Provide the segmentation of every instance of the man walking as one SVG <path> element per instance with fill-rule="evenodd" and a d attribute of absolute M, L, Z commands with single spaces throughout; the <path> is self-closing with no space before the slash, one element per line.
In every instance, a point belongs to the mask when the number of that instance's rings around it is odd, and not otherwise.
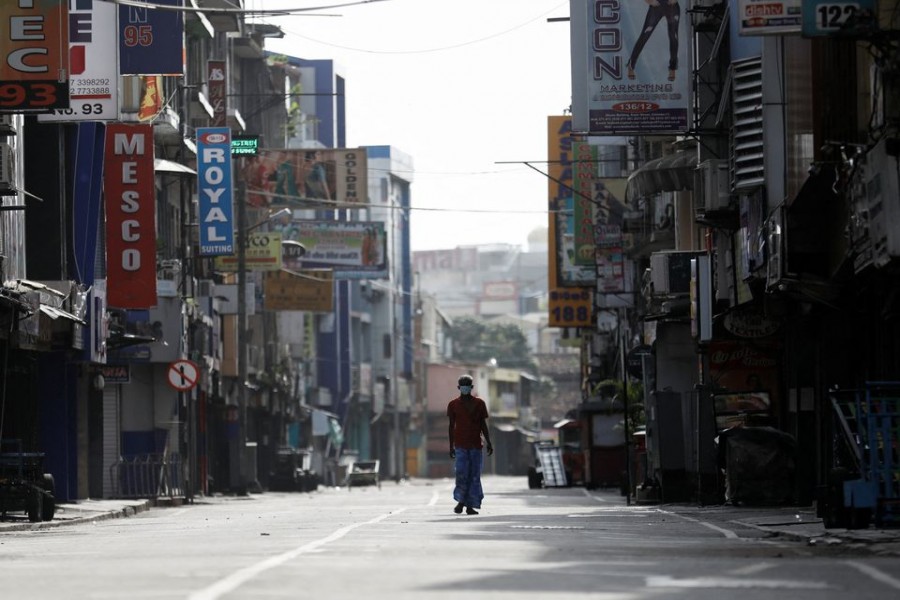
<path fill-rule="evenodd" d="M 473 388 L 473 378 L 469 375 L 463 375 L 458 380 L 459 395 L 448 404 L 447 411 L 449 422 L 450 458 L 455 459 L 455 485 L 453 496 L 457 503 L 453 511 L 459 515 L 465 509 L 468 515 L 478 514 L 476 510 L 480 508 L 484 496 L 481 480 L 483 462 L 482 447 L 482 434 L 486 443 L 488 456 L 494 453 L 486 421 L 488 417 L 487 407 L 482 399 L 472 394 Z"/>

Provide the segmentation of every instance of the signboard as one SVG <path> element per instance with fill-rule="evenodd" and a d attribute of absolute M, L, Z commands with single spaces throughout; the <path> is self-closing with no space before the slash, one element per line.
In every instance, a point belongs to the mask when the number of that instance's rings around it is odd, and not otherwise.
<path fill-rule="evenodd" d="M 167 372 L 167 381 L 170 386 L 178 391 L 187 391 L 195 387 L 199 380 L 199 369 L 196 363 L 189 360 L 178 360 L 170 363 Z"/>
<path fill-rule="evenodd" d="M 387 278 L 387 264 L 386 235 L 384 223 L 361 221 L 351 222 L 294 220 L 278 227 L 285 241 L 298 241 L 307 249 L 299 261 L 285 260 L 285 267 L 294 270 L 301 268 L 325 268 L 334 270 L 336 279 Z"/>
<path fill-rule="evenodd" d="M 209 101 L 213 109 L 213 115 L 208 124 L 212 127 L 227 127 L 227 94 L 226 63 L 224 60 L 207 60 L 207 73 L 209 96 Z"/>
<path fill-rule="evenodd" d="M 69 79 L 70 107 L 39 115 L 38 120 L 44 122 L 91 121 L 110 121 L 118 119 L 118 79 L 116 23 L 117 7 L 112 3 L 94 0 L 85 2 L 70 2 L 69 13 L 69 39 L 70 75 Z"/>
<path fill-rule="evenodd" d="M 590 289 L 551 289 L 549 293 L 549 312 L 548 327 L 592 327 L 592 301 Z"/>
<path fill-rule="evenodd" d="M 247 235 L 247 247 L 245 251 L 246 270 L 263 271 L 276 271 L 282 269 L 282 233 L 276 232 L 254 233 Z M 214 261 L 214 270 L 218 271 L 233 272 L 238 270 L 238 257 L 234 255 L 216 257 Z"/>
<path fill-rule="evenodd" d="M 279 206 L 298 207 L 354 207 L 368 202 L 367 161 L 365 149 L 349 149 L 318 148 L 314 149 L 262 149 L 255 157 L 247 159 L 241 172 L 247 187 L 248 201 L 252 206 L 261 207 Z"/>
<path fill-rule="evenodd" d="M 199 251 L 200 256 L 221 256 L 234 254 L 233 192 L 231 148 L 231 134 L 229 128 L 197 128 L 198 213 L 200 246 Z"/>
<path fill-rule="evenodd" d="M 153 125 L 111 123 L 106 128 L 104 182 L 106 210 L 107 264 L 107 299 L 110 306 L 118 308 L 149 308 L 157 303 L 156 274 L 156 240 Z"/>
<path fill-rule="evenodd" d="M 854 35 L 863 27 L 871 27 L 874 18 L 875 0 L 808 0 L 802 3 L 802 34 L 806 37 L 849 35 Z"/>
<path fill-rule="evenodd" d="M 231 150 L 232 156 L 245 156 L 247 155 L 254 156 L 258 154 L 259 136 L 257 135 L 248 135 L 237 134 L 232 135 Z"/>
<path fill-rule="evenodd" d="M 46 111 L 69 107 L 68 0 L 45 0 L 38 2 L 28 0 L 8 1 L 0 3 L 0 97 L 0 112 Z"/>
<path fill-rule="evenodd" d="M 265 274 L 264 285 L 264 306 L 266 310 L 280 311 L 287 310 L 331 313 L 334 309 L 334 299 L 333 295 L 334 281 L 333 271 L 327 270 L 319 270 L 305 269 L 297 272 L 287 271 L 270 272 Z"/>
<path fill-rule="evenodd" d="M 800 33 L 802 28 L 802 0 L 738 0 L 738 10 L 739 34 L 756 36 L 773 34 L 778 35 L 789 33 Z"/>
<path fill-rule="evenodd" d="M 570 9 L 573 103 L 572 111 L 574 131 L 596 135 L 685 133 L 692 124 L 691 100 L 691 18 L 687 11 L 688 3 L 680 3 L 675 0 L 660 0 L 653 2 L 612 2 L 608 0 L 570 0 Z"/>
<path fill-rule="evenodd" d="M 106 384 L 124 384 L 131 383 L 130 368 L 130 364 L 119 364 L 115 365 L 102 365 L 98 370 L 100 375 L 102 375 Z"/>
<path fill-rule="evenodd" d="M 119 4 L 118 27 L 120 75 L 182 75 L 184 70 L 183 61 L 184 20 L 182 10 L 165 10 L 143 7 L 132 4 Z M 183 7 L 183 0 L 154 0 L 154 4 Z"/>

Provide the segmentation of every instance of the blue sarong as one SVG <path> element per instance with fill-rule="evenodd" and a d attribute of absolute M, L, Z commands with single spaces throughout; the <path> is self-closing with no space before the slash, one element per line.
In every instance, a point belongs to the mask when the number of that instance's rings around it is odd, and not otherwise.
<path fill-rule="evenodd" d="M 456 449 L 455 468 L 455 487 L 453 493 L 454 500 L 470 508 L 477 509 L 481 507 L 481 502 L 484 496 L 481 480 L 483 461 L 482 449 Z"/>

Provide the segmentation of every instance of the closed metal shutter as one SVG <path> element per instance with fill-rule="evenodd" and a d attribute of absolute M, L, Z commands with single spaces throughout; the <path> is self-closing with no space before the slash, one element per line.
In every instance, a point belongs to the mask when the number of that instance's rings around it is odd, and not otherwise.
<path fill-rule="evenodd" d="M 107 385 L 103 391 L 102 419 L 103 427 L 102 463 L 103 469 L 103 483 L 102 490 L 104 498 L 114 497 L 117 493 L 117 488 L 114 484 L 113 477 L 114 473 L 112 469 L 119 461 L 121 452 L 120 433 L 120 410 L 119 397 L 120 385 Z"/>

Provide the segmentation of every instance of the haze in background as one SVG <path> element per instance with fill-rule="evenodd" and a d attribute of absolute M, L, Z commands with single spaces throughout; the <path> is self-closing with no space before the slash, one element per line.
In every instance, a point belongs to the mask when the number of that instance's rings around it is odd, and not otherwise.
<path fill-rule="evenodd" d="M 568 0 L 388 0 L 381 2 L 315 12 L 342 16 L 267 17 L 266 21 L 279 25 L 287 37 L 266 41 L 268 50 L 307 59 L 334 59 L 347 81 L 347 146 L 390 145 L 412 156 L 415 167 L 411 231 L 413 250 L 440 249 L 472 244 L 507 243 L 525 246 L 528 233 L 547 224 L 547 179 L 523 163 L 527 161 L 546 173 L 547 116 L 566 112 L 571 102 L 569 23 L 547 22 L 547 18 L 568 17 Z M 323 5 L 305 0 L 266 0 L 264 8 L 297 7 Z"/>

